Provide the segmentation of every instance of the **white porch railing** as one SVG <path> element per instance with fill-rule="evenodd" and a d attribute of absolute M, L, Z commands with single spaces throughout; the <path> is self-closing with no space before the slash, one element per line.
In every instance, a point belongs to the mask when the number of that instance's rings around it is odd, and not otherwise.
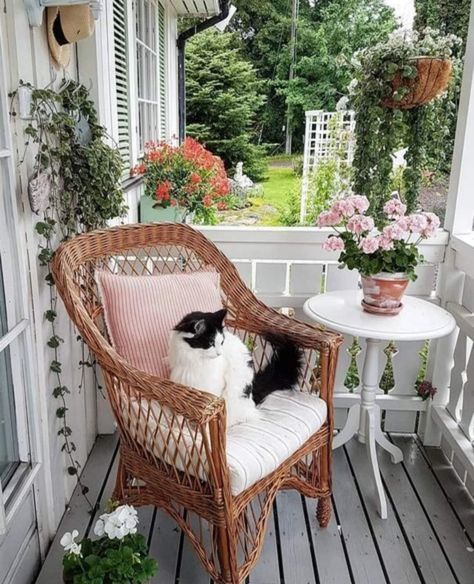
<path fill-rule="evenodd" d="M 384 411 L 384 427 L 386 431 L 417 432 L 424 434 L 424 424 L 419 427 L 420 413 L 426 414 L 435 429 L 428 432 L 428 443 L 439 444 L 436 433 L 443 435 L 441 445 L 472 493 L 474 489 L 474 353 L 473 347 L 474 334 L 474 234 L 454 237 L 448 248 L 448 232 L 440 231 L 420 247 L 426 262 L 418 268 L 418 280 L 409 286 L 408 293 L 442 304 L 455 316 L 458 326 L 454 339 L 442 340 L 436 352 L 431 350 L 428 365 L 428 376 L 432 375 L 439 391 L 433 405 L 423 401 L 416 395 L 415 383 L 422 361 L 420 354 L 423 342 L 398 343 L 393 358 L 394 387 L 385 394 L 381 389 L 378 402 Z M 199 229 L 218 246 L 235 264 L 245 282 L 262 301 L 275 308 L 289 307 L 294 309 L 296 318 L 305 319 L 301 308 L 308 297 L 321 292 L 339 289 L 356 289 L 358 281 L 358 273 L 338 269 L 337 254 L 323 251 L 322 244 L 328 236 L 329 230 L 310 228 L 273 228 L 259 227 L 203 226 Z M 354 339 L 347 337 L 342 347 L 336 381 L 336 426 L 340 427 L 344 424 L 348 409 L 358 398 L 358 388 L 350 390 L 344 384 L 351 359 L 348 351 Z M 126 192 L 130 208 L 128 222 L 137 222 L 137 204 L 143 188 L 138 185 Z M 449 273 L 448 277 L 457 293 L 447 292 L 441 286 L 440 299 L 436 294 L 438 274 L 441 268 Z M 109 414 L 99 407 L 99 429 L 110 427 Z M 356 359 L 360 377 L 365 348 L 362 342 L 362 350 Z M 381 379 L 386 363 L 386 357 L 382 354 L 380 374 Z M 447 250 L 450 256 L 448 264 L 444 264 Z"/>
<path fill-rule="evenodd" d="M 329 230 L 312 228 L 216 227 L 200 227 L 201 231 L 217 245 L 235 264 L 245 282 L 262 301 L 275 308 L 290 307 L 294 309 L 296 318 L 304 318 L 302 307 L 307 297 L 326 291 L 341 289 L 357 289 L 358 276 L 355 272 L 339 269 L 337 265 L 337 254 L 323 251 L 322 244 L 328 236 Z M 426 410 L 427 406 L 415 393 L 415 383 L 422 361 L 420 354 L 423 342 L 406 342 L 397 344 L 398 353 L 393 357 L 394 387 L 387 394 L 380 390 L 379 404 L 385 412 L 384 423 L 386 431 L 417 431 L 418 413 Z M 436 302 L 435 290 L 438 265 L 443 262 L 449 234 L 441 231 L 423 244 L 421 250 L 427 262 L 418 268 L 419 279 L 410 285 L 408 293 Z M 343 385 L 350 362 L 349 348 L 354 338 L 347 337 L 341 351 L 336 383 L 337 427 L 343 425 L 349 407 L 358 399 L 358 389 L 351 391 Z M 364 346 L 356 359 L 360 375 Z M 386 359 L 381 359 L 380 378 L 385 367 Z"/>
<path fill-rule="evenodd" d="M 450 246 L 454 253 L 454 274 L 459 287 L 459 302 L 447 302 L 446 307 L 455 317 L 458 327 L 455 333 L 454 354 L 445 356 L 449 361 L 446 366 L 450 369 L 449 391 L 446 391 L 441 403 L 432 407 L 432 418 L 442 435 L 441 446 L 470 492 L 474 495 L 474 325 L 474 233 L 453 237 Z"/>

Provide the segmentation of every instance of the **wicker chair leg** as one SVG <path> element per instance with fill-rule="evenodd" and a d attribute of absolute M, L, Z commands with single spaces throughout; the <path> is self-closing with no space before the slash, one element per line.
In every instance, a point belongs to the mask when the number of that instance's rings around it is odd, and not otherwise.
<path fill-rule="evenodd" d="M 326 528 L 328 525 L 330 520 L 332 507 L 331 502 L 331 497 L 329 496 L 319 498 L 317 506 L 316 516 L 319 524 L 321 528 Z"/>
<path fill-rule="evenodd" d="M 330 441 L 322 447 L 320 455 L 320 482 L 319 487 L 321 492 L 325 494 L 325 495 L 319 498 L 317 508 L 317 517 L 320 527 L 325 528 L 329 523 L 331 515 L 331 487 L 332 479 L 331 475 L 332 469 L 332 440 L 328 440 Z"/>
<path fill-rule="evenodd" d="M 238 571 L 236 555 L 236 549 L 232 550 L 232 536 L 226 528 L 217 528 L 217 549 L 221 571 L 221 580 L 222 584 L 240 584 L 238 575 Z"/>
<path fill-rule="evenodd" d="M 120 453 L 118 453 L 119 461 L 117 473 L 116 478 L 115 486 L 112 497 L 113 501 L 123 503 L 125 498 L 125 490 L 127 474 L 125 468 L 125 466 L 122 461 Z"/>

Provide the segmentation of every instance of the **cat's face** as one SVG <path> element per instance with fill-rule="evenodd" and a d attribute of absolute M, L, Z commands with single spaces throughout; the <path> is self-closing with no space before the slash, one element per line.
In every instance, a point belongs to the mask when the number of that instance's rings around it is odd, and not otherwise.
<path fill-rule="evenodd" d="M 224 320 L 228 310 L 223 309 L 213 313 L 193 312 L 187 315 L 178 323 L 174 329 L 191 348 L 198 351 L 202 358 L 214 359 L 222 355 L 224 338 Z"/>

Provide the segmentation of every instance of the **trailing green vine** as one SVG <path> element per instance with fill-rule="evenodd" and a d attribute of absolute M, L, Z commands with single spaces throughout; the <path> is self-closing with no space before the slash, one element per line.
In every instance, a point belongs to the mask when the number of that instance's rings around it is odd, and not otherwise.
<path fill-rule="evenodd" d="M 396 32 L 392 34 L 387 41 L 359 51 L 353 60 L 354 78 L 349 87 L 351 107 L 355 110 L 356 122 L 355 130 L 356 144 L 353 163 L 354 173 L 354 192 L 367 196 L 371 204 L 370 214 L 378 216 L 389 196 L 393 171 L 393 155 L 402 148 L 407 147 L 405 157 L 407 165 L 403 177 L 403 196 L 409 212 L 415 211 L 426 159 L 426 148 L 435 132 L 441 142 L 449 132 L 451 117 L 435 115 L 441 109 L 451 111 L 455 93 L 451 88 L 433 102 L 410 109 L 399 109 L 388 104 L 387 100 L 396 104 L 403 101 L 411 91 L 410 83 L 418 76 L 417 59 L 423 57 L 451 60 L 453 64 L 452 84 L 456 84 L 459 80 L 461 39 L 451 34 L 445 36 L 438 31 L 428 28 L 419 33 Z"/>
<path fill-rule="evenodd" d="M 46 175 L 49 186 L 49 193 L 42 218 L 34 227 L 43 240 L 39 247 L 38 259 L 41 266 L 48 269 L 44 280 L 49 287 L 49 307 L 44 314 L 45 320 L 50 323 L 51 331 L 47 344 L 53 353 L 49 368 L 54 380 L 53 396 L 60 402 L 55 414 L 61 424 L 57 434 L 62 440 L 61 449 L 68 461 L 67 473 L 75 477 L 83 494 L 87 498 L 88 487 L 80 480 L 80 467 L 68 415 L 67 397 L 71 390 L 64 384 L 60 348 L 64 341 L 57 333 L 58 300 L 53 277 L 49 268 L 54 254 L 55 245 L 79 233 L 106 226 L 107 221 L 124 214 L 126 210 L 120 185 L 122 173 L 122 162 L 119 151 L 107 143 L 106 131 L 99 123 L 95 107 L 85 86 L 70 80 L 65 80 L 57 90 L 51 88 L 37 89 L 27 83 L 20 82 L 20 86 L 29 91 L 31 96 L 31 107 L 30 116 L 24 132 L 28 139 L 25 145 L 25 155 L 30 145 L 35 147 L 34 177 Z M 86 368 L 92 366 L 96 382 L 95 361 L 90 355 L 85 359 L 85 348 L 83 344 L 80 365 L 82 369 L 79 390 L 83 386 Z"/>

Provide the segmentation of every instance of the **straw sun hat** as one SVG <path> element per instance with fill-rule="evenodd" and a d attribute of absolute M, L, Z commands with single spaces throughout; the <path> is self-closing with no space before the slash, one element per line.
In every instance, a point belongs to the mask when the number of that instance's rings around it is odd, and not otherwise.
<path fill-rule="evenodd" d="M 76 5 L 52 7 L 47 8 L 47 31 L 49 47 L 53 58 L 58 67 L 65 68 L 69 64 L 71 53 L 71 44 L 88 37 L 92 35 L 94 30 L 94 20 L 88 3 L 81 5 Z"/>

